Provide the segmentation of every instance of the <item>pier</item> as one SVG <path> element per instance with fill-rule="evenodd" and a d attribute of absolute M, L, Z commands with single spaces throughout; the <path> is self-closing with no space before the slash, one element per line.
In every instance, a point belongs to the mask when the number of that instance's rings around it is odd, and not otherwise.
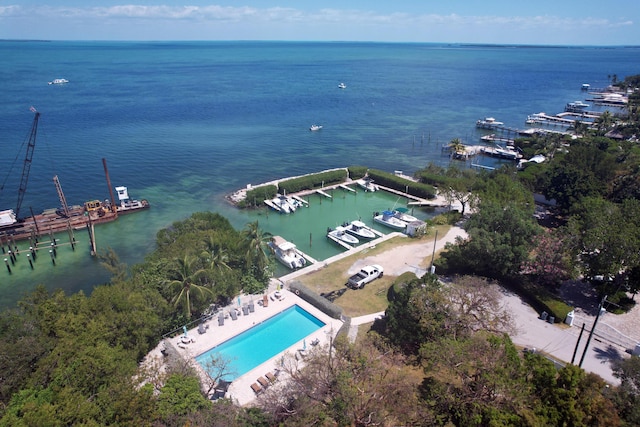
<path fill-rule="evenodd" d="M 317 193 L 330 199 L 332 199 L 332 196 L 329 194 L 320 189 L 316 190 Z"/>
<path fill-rule="evenodd" d="M 356 193 L 356 190 L 346 185 L 342 184 L 340 184 L 339 187 L 345 190 Z"/>

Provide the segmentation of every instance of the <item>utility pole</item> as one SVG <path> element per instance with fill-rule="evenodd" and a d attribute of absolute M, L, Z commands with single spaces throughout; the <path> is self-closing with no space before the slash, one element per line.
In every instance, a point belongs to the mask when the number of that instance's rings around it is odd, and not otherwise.
<path fill-rule="evenodd" d="M 580 362 L 578 366 L 581 367 L 584 361 L 591 340 L 596 326 L 602 311 L 604 304 L 606 301 L 607 295 L 605 295 L 599 305 L 597 314 L 594 322 L 589 334 Z"/>

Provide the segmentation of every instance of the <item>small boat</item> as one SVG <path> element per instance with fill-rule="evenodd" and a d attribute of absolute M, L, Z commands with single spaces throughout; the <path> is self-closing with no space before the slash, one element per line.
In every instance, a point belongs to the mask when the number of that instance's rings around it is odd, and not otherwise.
<path fill-rule="evenodd" d="M 338 88 L 342 89 L 346 89 L 346 87 L 347 87 L 345 83 L 341 82 L 338 86 Z"/>
<path fill-rule="evenodd" d="M 483 154 L 498 158 L 510 160 L 519 160 L 523 156 L 516 150 L 508 146 L 504 148 L 497 146 L 495 147 L 483 147 L 480 149 Z"/>
<path fill-rule="evenodd" d="M 403 230 L 407 227 L 407 223 L 397 218 L 392 211 L 384 211 L 381 213 L 375 211 L 373 220 L 388 227 L 399 230 Z"/>
<path fill-rule="evenodd" d="M 372 179 L 368 176 L 363 178 L 356 181 L 358 185 L 366 191 L 374 192 L 374 191 L 378 190 L 378 186 L 374 184 Z"/>
<path fill-rule="evenodd" d="M 268 244 L 269 247 L 280 262 L 287 267 L 293 270 L 304 267 L 306 265 L 307 261 L 298 251 L 295 244 L 292 243 L 279 236 L 274 236 Z"/>
<path fill-rule="evenodd" d="M 350 245 L 356 245 L 360 243 L 358 238 L 352 235 L 347 233 L 344 227 L 339 226 L 334 229 L 328 228 L 327 233 L 327 237 L 346 243 Z"/>
<path fill-rule="evenodd" d="M 322 125 L 318 125 L 314 124 L 310 126 L 310 131 L 318 131 L 322 129 L 323 127 Z"/>
<path fill-rule="evenodd" d="M 394 216 L 402 221 L 409 223 L 416 221 L 420 221 L 416 217 L 409 214 L 408 213 L 408 209 L 406 208 L 398 208 L 394 210 L 392 210 Z"/>
<path fill-rule="evenodd" d="M 118 214 L 123 214 L 128 213 L 139 210 L 146 209 L 150 207 L 150 205 L 147 200 L 142 200 L 130 199 L 128 193 L 127 187 L 123 186 L 114 187 L 118 195 L 119 203 L 116 208 Z"/>
<path fill-rule="evenodd" d="M 566 112 L 581 112 L 585 110 L 586 108 L 590 107 L 590 105 L 581 101 L 574 101 L 566 104 L 565 109 Z"/>
<path fill-rule="evenodd" d="M 481 119 L 476 121 L 476 127 L 486 129 L 494 129 L 500 126 L 504 126 L 504 123 L 496 120 L 495 118 L 491 117 L 487 117 L 483 119 Z"/>
<path fill-rule="evenodd" d="M 58 78 L 53 80 L 47 83 L 50 85 L 56 85 L 65 84 L 69 82 L 67 79 L 62 78 Z"/>
<path fill-rule="evenodd" d="M 296 210 L 292 206 L 287 200 L 287 197 L 279 194 L 271 200 L 272 204 L 282 213 L 286 213 L 286 214 L 294 212 Z"/>
<path fill-rule="evenodd" d="M 375 233 L 368 227 L 363 222 L 356 220 L 349 223 L 344 223 L 343 226 L 344 230 L 358 238 L 368 239 L 372 239 L 376 237 Z"/>

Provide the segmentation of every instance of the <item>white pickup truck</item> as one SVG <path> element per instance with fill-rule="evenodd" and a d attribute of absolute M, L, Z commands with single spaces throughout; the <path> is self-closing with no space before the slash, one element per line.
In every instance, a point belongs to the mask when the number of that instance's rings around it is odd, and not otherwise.
<path fill-rule="evenodd" d="M 383 276 L 383 270 L 382 266 L 378 265 L 370 265 L 362 268 L 359 272 L 352 276 L 348 279 L 347 286 L 354 289 L 359 289 L 364 287 L 368 283 L 378 278 Z"/>

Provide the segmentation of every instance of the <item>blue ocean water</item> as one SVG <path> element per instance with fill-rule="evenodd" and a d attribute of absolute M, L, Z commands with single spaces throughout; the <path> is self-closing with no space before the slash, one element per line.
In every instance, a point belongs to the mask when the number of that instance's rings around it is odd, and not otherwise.
<path fill-rule="evenodd" d="M 197 211 L 212 210 L 227 216 L 237 229 L 261 217 L 259 212 L 238 211 L 225 201 L 224 195 L 247 185 L 332 168 L 358 164 L 389 171 L 403 170 L 407 175 L 431 162 L 449 164 L 440 147 L 455 137 L 476 144 L 480 135 L 474 126 L 477 119 L 490 115 L 512 127 L 523 127 L 526 115 L 538 112 L 559 113 L 567 102 L 585 98 L 580 85 L 607 86 L 611 74 L 621 77 L 638 73 L 638 48 L 481 46 L 429 44 L 250 42 L 8 42 L 0 42 L 0 178 L 4 184 L 0 199 L 0 210 L 15 207 L 26 143 L 33 115 L 28 108 L 34 105 L 42 114 L 23 212 L 38 212 L 59 205 L 52 177 L 58 175 L 69 205 L 109 197 L 101 160 L 106 157 L 113 186 L 128 185 L 131 196 L 149 199 L 153 208 L 96 228 L 98 248 L 112 247 L 128 265 L 138 262 L 153 248 L 156 231 Z M 83 247 L 73 252 L 65 250 L 56 267 L 39 265 L 32 271 L 25 267 L 11 275 L 0 272 L 0 306 L 7 306 L 38 283 L 70 291 L 89 290 L 109 277 Z M 70 80 L 67 85 L 47 85 L 56 77 Z M 313 122 L 325 126 L 320 132 L 308 132 Z M 87 240 L 84 232 L 77 232 L 78 240 Z M 341 81 L 348 85 L 344 91 L 336 87 Z"/>
<path fill-rule="evenodd" d="M 275 356 L 324 326 L 323 322 L 297 305 L 295 305 L 217 346 L 197 356 L 196 361 L 206 370 L 212 356 L 220 356 L 226 358 L 230 363 L 230 373 L 225 379 L 231 381 L 241 376 Z"/>

